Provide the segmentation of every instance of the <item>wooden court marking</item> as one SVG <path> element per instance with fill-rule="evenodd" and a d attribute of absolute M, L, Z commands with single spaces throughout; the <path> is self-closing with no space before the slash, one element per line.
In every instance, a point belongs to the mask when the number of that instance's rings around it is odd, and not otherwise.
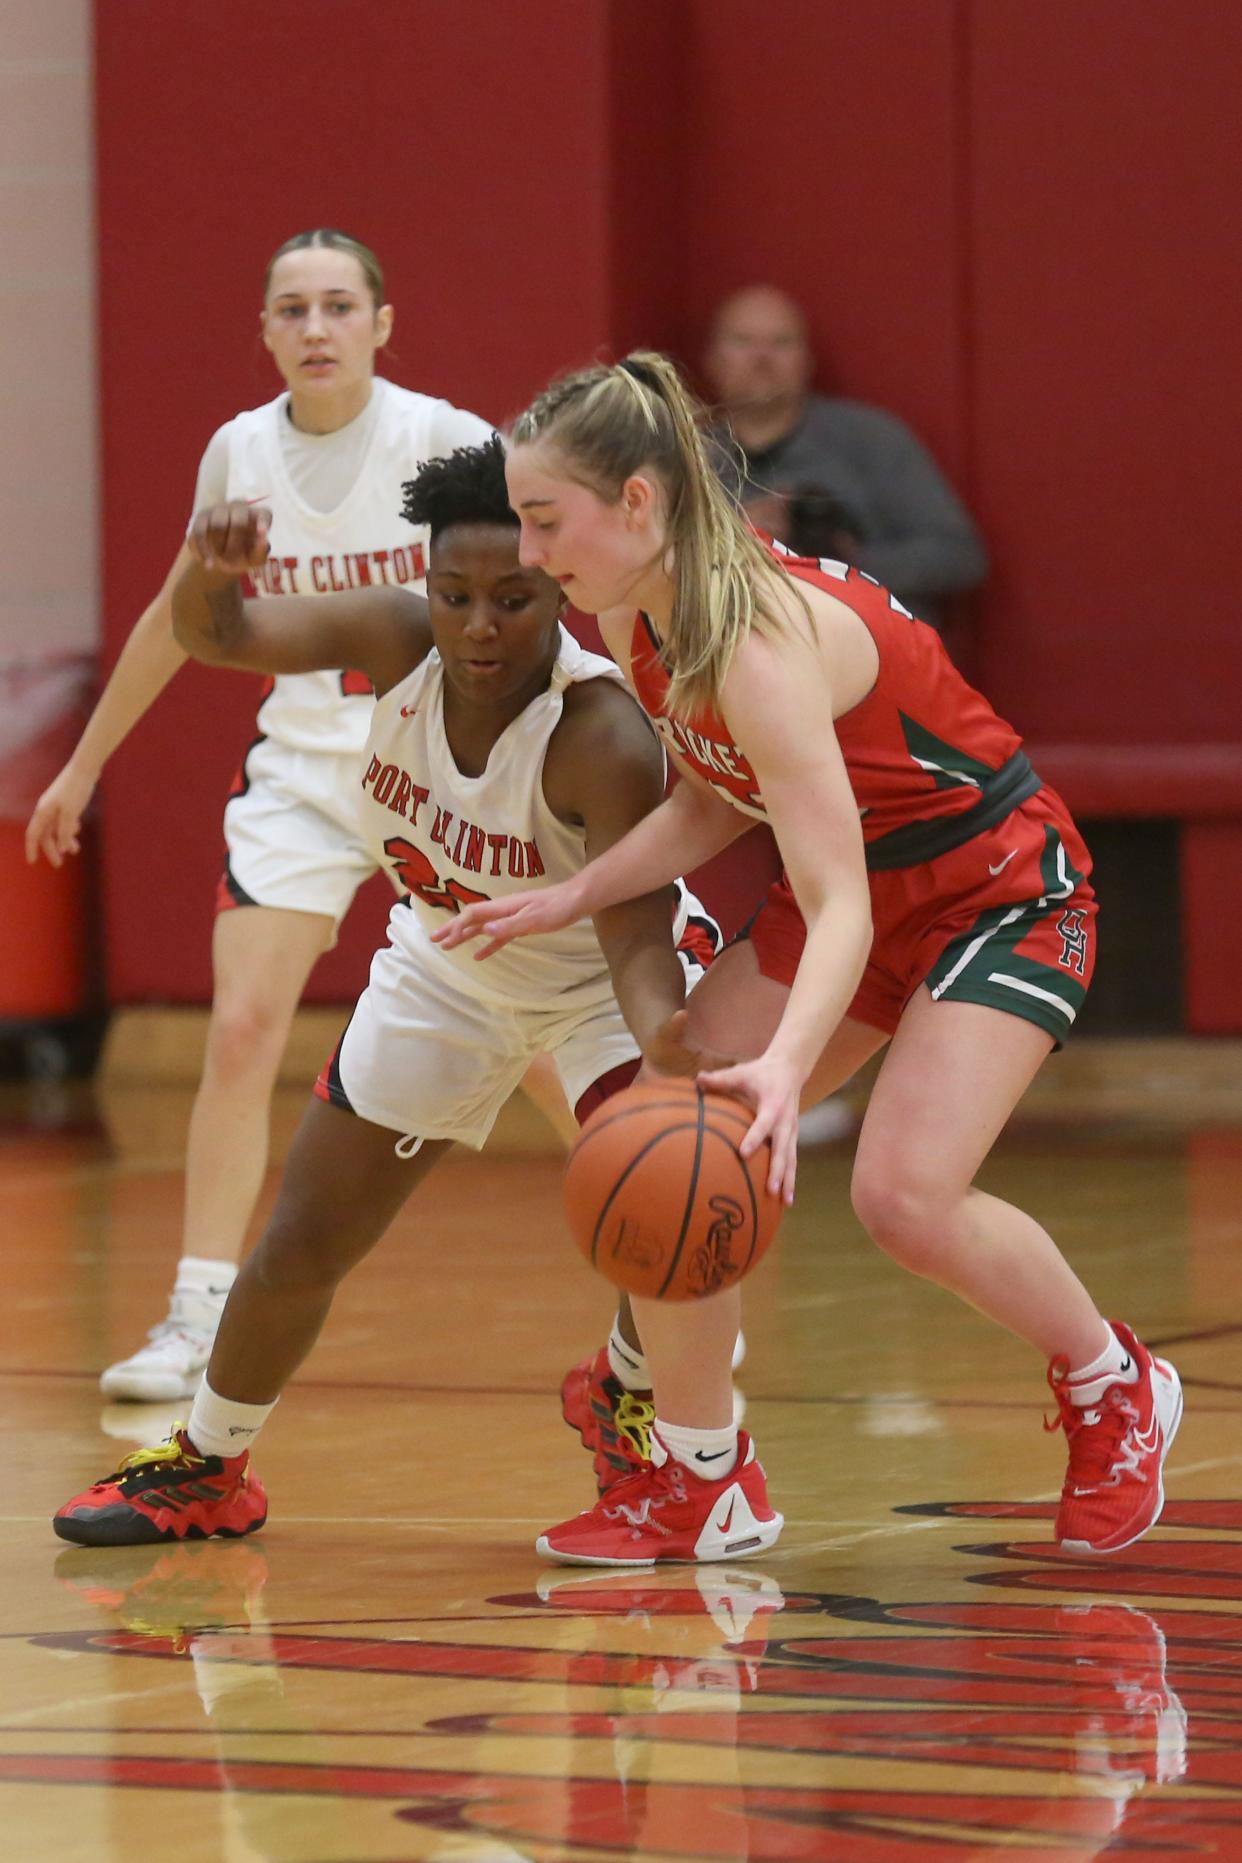
<path fill-rule="evenodd" d="M 1046 1541 L 966 1543 L 952 1550 L 991 1569 L 968 1574 L 970 1583 L 1012 1594 L 964 1602 L 896 1601 L 798 1589 L 787 1596 L 769 1570 L 702 1568 L 656 1573 L 549 1571 L 536 1590 L 488 1597 L 486 1613 L 413 1619 L 444 1638 L 394 1641 L 382 1631 L 412 1620 L 351 1621 L 338 1636 L 285 1625 L 204 1628 L 196 1638 L 211 1661 L 267 1670 L 493 1682 L 501 1692 L 496 1708 L 413 1721 L 408 1731 L 520 1741 L 659 1743 L 662 1751 L 746 1751 L 747 1782 L 644 1780 L 639 1791 L 597 1771 L 554 1781 L 505 1766 L 475 1773 L 433 1766 L 149 1754 L 0 1753 L 0 1779 L 49 1786 L 304 1795 L 392 1803 L 397 1821 L 573 1856 L 581 1853 L 815 1863 L 932 1863 L 1000 1845 L 1101 1846 L 1154 1863 L 1194 1856 L 1236 1857 L 1242 1844 L 1242 1806 L 1219 1794 L 1242 1792 L 1242 1614 L 1219 1607 L 1242 1602 L 1242 1501 L 1172 1500 L 1157 1533 L 1106 1562 L 1062 1555 Z M 973 1769 L 975 1784 L 876 1788 L 751 1782 L 764 1753 Z M 194 1634 L 118 1628 L 33 1635 L 35 1648 L 187 1664 Z M 961 1522 L 1047 1521 L 1051 1502 L 927 1503 L 908 1508 L 890 1532 Z M 455 1640 L 452 1627 L 565 1625 L 582 1624 L 581 1646 Z M 179 1568 L 218 1564 L 235 1549 L 209 1544 L 140 1550 L 176 1592 Z M 622 1653 L 583 1648 L 598 1620 L 624 1621 L 639 1647 Z M 512 1711 L 502 1700 L 514 1686 L 555 1689 L 555 1704 Z M 1022 1791 L 980 1789 L 978 1772 L 1024 1773 Z M 670 1655 L 668 1631 L 690 1624 L 697 1653 Z M 250 1584 L 261 1589 L 262 1549 L 245 1543 Z M 614 1708 L 593 1705 L 599 1689 L 619 1692 Z"/>

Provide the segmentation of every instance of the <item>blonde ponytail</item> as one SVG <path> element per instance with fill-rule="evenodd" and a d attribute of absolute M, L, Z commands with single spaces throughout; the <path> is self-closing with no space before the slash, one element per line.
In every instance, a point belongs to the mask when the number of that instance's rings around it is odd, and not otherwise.
<path fill-rule="evenodd" d="M 514 424 L 514 444 L 550 441 L 574 468 L 574 475 L 604 498 L 616 499 L 628 477 L 646 467 L 656 474 L 666 495 L 676 590 L 672 616 L 663 636 L 663 655 L 671 676 L 667 709 L 685 714 L 717 703 L 734 653 L 752 630 L 773 638 L 789 628 L 778 594 L 790 580 L 747 523 L 712 466 L 702 437 L 706 419 L 671 360 L 658 352 L 637 351 L 612 366 L 602 365 L 554 382 Z"/>

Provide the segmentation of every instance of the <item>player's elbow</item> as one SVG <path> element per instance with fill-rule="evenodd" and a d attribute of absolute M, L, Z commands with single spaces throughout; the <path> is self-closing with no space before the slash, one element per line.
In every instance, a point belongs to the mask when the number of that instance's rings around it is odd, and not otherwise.
<path fill-rule="evenodd" d="M 172 610 L 172 633 L 179 646 L 192 657 L 202 660 L 209 660 L 213 657 L 211 641 L 181 605 L 174 599 Z"/>
<path fill-rule="evenodd" d="M 173 637 L 181 648 L 191 656 L 201 660 L 210 660 L 218 656 L 218 644 L 211 631 L 209 615 L 205 609 L 201 593 L 187 589 L 184 577 L 173 591 L 171 601 L 171 625 Z"/>

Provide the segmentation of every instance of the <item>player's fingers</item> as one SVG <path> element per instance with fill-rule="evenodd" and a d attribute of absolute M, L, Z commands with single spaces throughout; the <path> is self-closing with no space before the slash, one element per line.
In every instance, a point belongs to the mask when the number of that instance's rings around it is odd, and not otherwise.
<path fill-rule="evenodd" d="M 739 1146 L 741 1156 L 748 1158 L 753 1155 L 770 1135 L 773 1124 L 773 1112 L 762 1095 L 755 1096 L 749 1093 L 745 1096 L 754 1107 L 754 1118 Z"/>
<path fill-rule="evenodd" d="M 37 806 L 26 827 L 24 840 L 26 861 L 32 864 L 37 861 L 42 837 L 45 812 L 41 806 Z"/>
<path fill-rule="evenodd" d="M 431 941 L 448 949 L 452 949 L 478 935 L 481 928 L 467 918 L 468 907 L 461 915 L 455 917 L 445 925 L 436 928 L 430 933 Z"/>
<path fill-rule="evenodd" d="M 475 953 L 476 959 L 481 960 L 496 954 L 522 932 L 522 915 L 487 922 L 480 928 L 489 941 Z"/>
<path fill-rule="evenodd" d="M 796 1121 L 786 1117 L 778 1120 L 772 1135 L 772 1157 L 768 1188 L 773 1195 L 780 1196 L 787 1205 L 793 1204 L 797 1166 Z"/>
<path fill-rule="evenodd" d="M 221 558 L 225 567 L 238 568 L 249 564 L 254 547 L 255 533 L 255 514 L 252 508 L 243 501 L 231 501 L 227 509 L 227 525 L 224 534 Z"/>
<path fill-rule="evenodd" d="M 745 1101 L 753 1107 L 757 1104 L 756 1095 L 749 1085 L 744 1067 L 727 1065 L 702 1071 L 697 1075 L 698 1083 L 708 1089 L 730 1094 Z"/>
<path fill-rule="evenodd" d="M 221 549 L 227 538 L 228 518 L 228 507 L 216 505 L 204 508 L 195 514 L 187 534 L 187 544 L 192 554 L 207 568 L 216 567 Z"/>
<path fill-rule="evenodd" d="M 475 962 L 484 961 L 501 951 L 510 940 L 506 937 L 501 937 L 492 936 L 473 953 Z"/>
<path fill-rule="evenodd" d="M 249 567 L 260 567 L 266 560 L 270 552 L 270 530 L 272 518 L 271 510 L 260 505 L 251 508 L 253 523 Z"/>
<path fill-rule="evenodd" d="M 495 919 L 497 909 L 496 902 L 484 900 L 465 906 L 444 925 L 431 932 L 432 941 L 450 950 L 482 933 L 489 918 Z"/>

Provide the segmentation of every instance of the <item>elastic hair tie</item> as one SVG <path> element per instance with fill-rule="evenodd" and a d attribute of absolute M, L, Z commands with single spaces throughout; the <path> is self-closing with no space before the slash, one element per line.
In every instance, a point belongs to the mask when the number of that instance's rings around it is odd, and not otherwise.
<path fill-rule="evenodd" d="M 649 366 L 626 357 L 620 360 L 617 367 L 635 381 L 646 387 L 652 392 L 658 395 L 661 393 L 659 379 Z"/>

